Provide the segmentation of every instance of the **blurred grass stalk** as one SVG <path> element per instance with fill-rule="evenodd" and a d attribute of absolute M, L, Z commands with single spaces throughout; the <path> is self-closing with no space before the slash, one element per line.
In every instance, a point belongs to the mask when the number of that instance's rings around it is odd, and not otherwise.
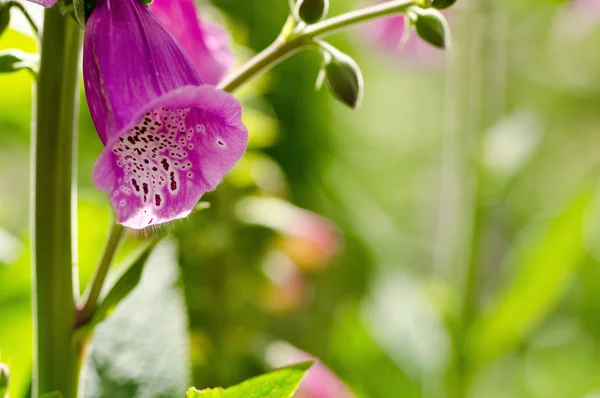
<path fill-rule="evenodd" d="M 465 397 L 469 395 L 469 388 L 474 370 L 466 357 L 467 331 L 478 315 L 479 284 L 482 263 L 481 249 L 486 222 L 486 205 L 483 199 L 481 159 L 484 133 L 504 111 L 506 63 L 504 56 L 505 52 L 506 21 L 499 2 L 491 0 L 472 0 L 461 4 L 465 7 L 458 12 L 459 23 L 455 24 L 455 35 L 459 37 L 455 51 L 450 54 L 447 81 L 445 119 L 443 135 L 441 186 L 436 245 L 434 263 L 438 272 L 458 285 L 461 294 L 454 333 L 454 362 L 448 376 L 449 397 Z"/>
<path fill-rule="evenodd" d="M 69 15 L 62 15 L 58 7 L 45 10 L 40 69 L 37 84 L 37 94 L 32 135 L 32 185 L 33 191 L 31 213 L 33 283 L 34 333 L 34 369 L 33 398 L 59 390 L 64 398 L 76 398 L 79 368 L 78 354 L 72 338 L 75 310 L 73 280 L 74 248 L 73 220 L 75 197 L 74 179 L 76 173 L 74 165 L 79 86 L 79 62 L 82 30 Z"/>

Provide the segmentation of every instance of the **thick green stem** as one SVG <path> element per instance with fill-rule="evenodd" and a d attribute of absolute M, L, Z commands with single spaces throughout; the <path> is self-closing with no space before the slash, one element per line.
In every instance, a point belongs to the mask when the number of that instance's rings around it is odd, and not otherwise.
<path fill-rule="evenodd" d="M 235 73 L 224 80 L 218 87 L 225 91 L 233 92 L 257 75 L 268 68 L 288 58 L 305 46 L 313 44 L 313 40 L 336 32 L 342 29 L 370 20 L 406 11 L 408 7 L 421 3 L 414 0 L 393 0 L 376 5 L 330 18 L 309 26 L 297 32 L 287 33 L 285 28 L 281 35 L 268 47 L 259 53 Z"/>
<path fill-rule="evenodd" d="M 49 392 L 58 391 L 66 398 L 76 398 L 79 371 L 77 351 L 72 340 L 75 309 L 73 291 L 74 240 L 72 235 L 75 192 L 74 183 L 74 153 L 76 134 L 76 119 L 78 107 L 79 75 L 78 71 L 81 40 L 81 29 L 69 16 L 63 16 L 57 8 L 45 10 L 40 70 L 38 79 L 34 126 L 32 136 L 32 189 L 32 251 L 34 283 L 33 298 L 35 337 L 35 371 L 33 396 L 37 397 Z"/>

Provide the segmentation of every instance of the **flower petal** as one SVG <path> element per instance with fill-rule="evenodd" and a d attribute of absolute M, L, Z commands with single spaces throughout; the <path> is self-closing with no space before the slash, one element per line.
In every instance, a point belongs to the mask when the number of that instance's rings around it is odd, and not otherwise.
<path fill-rule="evenodd" d="M 239 102 L 232 96 L 210 86 L 188 86 L 173 91 L 146 105 L 130 125 L 126 127 L 106 147 L 94 168 L 94 181 L 99 190 L 110 191 L 110 199 L 116 211 L 119 222 L 126 226 L 137 229 L 185 217 L 191 212 L 203 194 L 215 188 L 226 174 L 238 161 L 247 146 L 248 132 L 241 122 L 241 108 Z"/>
<path fill-rule="evenodd" d="M 87 23 L 84 42 L 83 68 L 86 94 L 92 118 L 97 129 L 101 140 L 105 144 L 112 139 L 111 134 L 120 132 L 147 103 L 174 89 L 189 85 L 200 85 L 202 81 L 189 59 L 182 50 L 180 46 L 165 28 L 139 0 L 99 0 Z"/>
<path fill-rule="evenodd" d="M 231 53 L 231 39 L 228 33 L 218 25 L 206 20 L 199 21 L 194 0 L 155 0 L 150 4 L 150 9 L 154 14 L 177 39 L 193 62 L 204 83 L 216 85 L 232 67 L 234 59 Z"/>
<path fill-rule="evenodd" d="M 27 0 L 29 1 L 43 6 L 47 8 L 49 8 L 53 6 L 57 1 L 58 0 Z"/>

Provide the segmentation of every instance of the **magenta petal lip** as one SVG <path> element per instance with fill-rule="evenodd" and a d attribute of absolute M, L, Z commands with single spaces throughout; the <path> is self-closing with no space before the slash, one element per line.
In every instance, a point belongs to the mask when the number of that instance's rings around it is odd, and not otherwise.
<path fill-rule="evenodd" d="M 232 67 L 234 60 L 231 50 L 231 39 L 229 34 L 219 25 L 204 19 L 199 19 L 196 7 L 193 0 L 154 0 L 149 7 L 152 12 L 157 18 L 173 35 L 190 58 L 204 83 L 216 85 Z"/>
<path fill-rule="evenodd" d="M 210 86 L 188 86 L 173 91 L 149 103 L 140 111 L 131 124 L 123 129 L 105 148 L 94 169 L 94 182 L 100 190 L 110 192 L 110 198 L 120 224 L 137 229 L 185 217 L 189 214 L 204 193 L 214 189 L 242 155 L 247 145 L 248 133 L 241 121 L 241 107 L 235 98 Z"/>

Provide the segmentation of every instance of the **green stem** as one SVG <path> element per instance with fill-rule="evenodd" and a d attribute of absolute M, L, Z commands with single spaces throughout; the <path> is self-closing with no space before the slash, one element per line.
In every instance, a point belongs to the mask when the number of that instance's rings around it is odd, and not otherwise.
<path fill-rule="evenodd" d="M 342 29 L 370 20 L 406 11 L 409 7 L 421 3 L 414 0 L 393 0 L 362 9 L 350 12 L 324 20 L 316 24 L 307 26 L 302 30 L 288 34 L 285 29 L 279 37 L 269 46 L 244 65 L 235 73 L 224 80 L 218 87 L 225 91 L 233 92 L 257 75 L 268 68 L 286 59 L 304 47 L 314 44 L 314 39 L 334 33 Z"/>
<path fill-rule="evenodd" d="M 45 10 L 43 35 L 41 47 L 41 61 L 37 87 L 36 114 L 32 136 L 32 189 L 32 252 L 34 284 L 33 299 L 35 335 L 35 361 L 36 365 L 33 390 L 34 397 L 58 390 L 64 398 L 76 398 L 79 371 L 77 351 L 72 340 L 75 309 L 73 291 L 74 240 L 72 227 L 74 204 L 74 158 L 79 87 L 79 60 L 81 41 L 81 30 L 70 17 L 61 15 L 57 8 Z"/>
<path fill-rule="evenodd" d="M 9 3 L 9 7 L 14 7 L 18 9 L 23 15 L 26 19 L 32 30 L 38 38 L 40 34 L 39 29 L 37 25 L 29 13 L 22 4 L 16 1 L 13 1 Z"/>
<path fill-rule="evenodd" d="M 124 235 L 125 228 L 115 221 L 112 225 L 103 255 L 97 267 L 94 275 L 85 295 L 85 303 L 80 311 L 78 311 L 77 320 L 76 324 L 79 325 L 83 324 L 89 320 L 95 311 L 105 280 L 115 254 Z"/>

